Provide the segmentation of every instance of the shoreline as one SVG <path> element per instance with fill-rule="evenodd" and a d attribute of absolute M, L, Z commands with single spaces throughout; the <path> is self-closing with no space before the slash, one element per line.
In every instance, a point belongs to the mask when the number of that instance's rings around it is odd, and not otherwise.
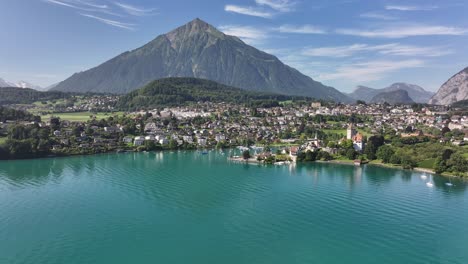
<path fill-rule="evenodd" d="M 152 152 L 182 151 L 191 151 L 195 152 L 200 150 L 198 149 L 162 149 L 164 150 L 150 151 L 146 151 L 140 152 L 133 150 L 123 150 L 125 151 L 114 150 L 105 152 L 84 154 L 75 154 L 61 155 L 51 154 L 46 156 L 40 157 L 17 158 L 15 159 L 6 159 L 0 160 L 0 162 L 22 160 L 35 160 L 42 159 L 61 158 L 98 155 L 109 154 L 139 153 Z M 425 168 L 417 167 L 410 169 L 404 169 L 402 166 L 398 165 L 379 163 L 373 163 L 369 162 L 358 166 L 366 165 L 377 166 L 385 168 L 390 168 L 394 169 L 412 171 L 423 172 L 444 177 L 451 178 L 456 178 L 466 180 L 468 180 L 468 177 L 463 177 L 445 173 L 439 174 L 435 173 L 434 170 Z M 244 164 L 263 165 L 268 165 L 253 158 L 245 160 L 242 158 L 227 157 L 227 161 Z M 356 166 L 353 161 L 349 160 L 333 160 L 325 161 L 321 160 L 317 160 L 310 163 L 335 164 L 352 166 Z M 234 148 L 227 148 L 222 150 L 236 149 Z M 209 148 L 209 150 L 215 150 L 215 148 Z M 290 165 L 288 164 L 281 164 L 284 165 Z M 273 165 L 278 165 L 276 164 L 270 164 Z M 302 164 L 309 163 L 307 162 Z"/>
<path fill-rule="evenodd" d="M 363 165 L 377 166 L 379 167 L 395 169 L 399 170 L 414 171 L 428 173 L 434 175 L 450 178 L 456 178 L 461 179 L 468 180 L 468 178 L 449 174 L 446 173 L 438 174 L 432 169 L 423 168 L 419 167 L 416 167 L 412 169 L 404 169 L 402 166 L 398 165 L 379 163 L 374 163 L 368 162 L 370 163 L 362 164 Z M 335 160 L 332 160 L 328 161 L 316 161 L 314 162 L 323 163 L 335 164 L 344 165 L 350 165 L 357 166 L 351 161 Z"/>

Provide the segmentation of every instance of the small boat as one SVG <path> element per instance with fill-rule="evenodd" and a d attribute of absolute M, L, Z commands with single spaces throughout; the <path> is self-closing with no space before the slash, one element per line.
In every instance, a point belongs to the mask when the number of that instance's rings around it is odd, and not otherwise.
<path fill-rule="evenodd" d="M 201 154 L 203 155 L 207 155 L 208 153 L 208 151 L 202 151 Z"/>
<path fill-rule="evenodd" d="M 419 177 L 423 180 L 426 180 L 427 178 L 427 176 L 424 172 L 424 174 Z"/>
<path fill-rule="evenodd" d="M 434 185 L 432 180 L 432 176 L 431 174 L 429 182 L 426 183 L 426 186 L 432 188 Z"/>
<path fill-rule="evenodd" d="M 451 179 L 449 177 L 449 182 L 446 182 L 445 185 L 449 187 L 452 187 L 454 185 L 451 183 Z"/>

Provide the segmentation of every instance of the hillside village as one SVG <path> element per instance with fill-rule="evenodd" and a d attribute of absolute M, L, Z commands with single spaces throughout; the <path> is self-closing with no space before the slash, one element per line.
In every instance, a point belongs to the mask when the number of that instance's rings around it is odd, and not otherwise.
<path fill-rule="evenodd" d="M 214 147 L 219 143 L 232 146 L 260 143 L 264 145 L 275 143 L 294 143 L 312 141 L 312 136 L 319 133 L 319 138 L 327 143 L 334 140 L 338 142 L 343 139 L 352 139 L 356 151 L 361 152 L 364 148 L 363 137 L 381 133 L 394 133 L 403 137 L 418 137 L 427 136 L 457 145 L 463 145 L 468 139 L 465 133 L 468 126 L 468 116 L 450 115 L 440 107 L 425 107 L 418 111 L 409 106 L 369 105 L 343 105 L 323 106 L 319 103 L 313 103 L 308 106 L 294 106 L 254 109 L 221 103 L 217 104 L 205 103 L 200 105 L 158 109 L 128 113 L 125 117 L 110 117 L 106 120 L 93 120 L 86 122 L 72 122 L 53 117 L 39 122 L 19 122 L 23 125 L 37 125 L 41 127 L 50 127 L 58 123 L 53 133 L 60 143 L 55 145 L 55 149 L 69 146 L 70 136 L 77 135 L 80 130 L 79 137 L 73 138 L 78 141 L 92 142 L 80 144 L 80 147 L 97 146 L 119 147 L 121 142 L 131 143 L 135 146 L 141 146 L 146 141 L 152 141 L 163 146 L 174 140 L 178 146 L 189 144 L 195 147 Z M 9 127 L 17 122 L 6 120 L 1 126 L 2 132 L 7 133 Z M 444 137 L 442 131 L 447 128 L 456 133 L 448 137 Z M 329 137 L 334 132 L 341 132 L 335 136 Z"/>
<path fill-rule="evenodd" d="M 397 138 L 406 144 L 433 142 L 459 147 L 468 142 L 468 117 L 452 111 L 448 112 L 446 107 L 409 105 L 392 106 L 387 104 L 358 104 L 354 105 L 313 103 L 307 104 L 303 102 L 285 104 L 280 107 L 264 108 L 254 108 L 223 103 L 210 103 L 206 102 L 192 105 L 131 112 L 121 115 L 109 115 L 104 119 L 93 118 L 85 122 L 73 122 L 52 116 L 46 120 L 26 121 L 5 120 L 0 126 L 0 133 L 10 138 L 10 158 L 19 157 L 23 154 L 31 153 L 35 155 L 64 155 L 100 153 L 116 151 L 146 151 L 168 149 L 197 149 L 243 147 L 255 146 L 265 148 L 275 147 L 283 149 L 284 153 L 297 155 L 309 152 L 328 152 L 326 160 L 342 157 L 350 160 L 370 158 L 366 151 L 366 141 L 382 134 L 388 142 Z M 29 138 L 39 138 L 37 149 L 30 149 L 13 144 Z"/>

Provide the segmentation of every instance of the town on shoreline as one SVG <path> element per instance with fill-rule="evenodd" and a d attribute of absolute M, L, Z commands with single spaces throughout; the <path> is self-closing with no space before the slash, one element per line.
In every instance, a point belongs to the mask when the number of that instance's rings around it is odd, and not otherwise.
<path fill-rule="evenodd" d="M 466 176 L 468 169 L 467 161 L 468 147 L 464 145 L 468 140 L 468 117 L 464 109 L 452 109 L 440 106 L 412 105 L 366 104 L 362 102 L 355 104 L 339 104 L 320 102 L 287 101 L 272 107 L 254 107 L 229 103 L 218 103 L 202 102 L 175 107 L 165 107 L 128 112 L 117 112 L 112 106 L 116 99 L 109 96 L 92 96 L 89 102 L 80 101 L 81 105 L 100 105 L 99 113 L 87 112 L 75 105 L 58 109 L 40 117 L 23 105 L 11 105 L 1 108 L 0 143 L 0 159 L 12 159 L 91 154 L 111 152 L 142 151 L 152 151 L 174 149 L 219 149 L 241 147 L 246 152 L 239 158 L 268 164 L 293 162 L 330 161 L 360 164 L 365 163 L 399 166 L 406 169 L 420 168 L 449 175 Z M 72 114 L 82 113 L 86 117 L 82 120 L 69 120 L 65 112 Z M 258 154 L 251 158 L 248 148 L 254 146 Z M 104 113 L 105 108 L 110 112 Z"/>

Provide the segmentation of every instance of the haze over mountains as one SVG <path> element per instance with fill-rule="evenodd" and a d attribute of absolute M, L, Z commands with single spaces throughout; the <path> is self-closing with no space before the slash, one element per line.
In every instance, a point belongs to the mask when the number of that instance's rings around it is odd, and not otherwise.
<path fill-rule="evenodd" d="M 43 90 L 43 88 L 37 85 L 32 84 L 24 81 L 14 82 L 10 82 L 0 78 L 0 87 L 12 87 L 25 88 L 29 88 L 37 90 Z"/>
<path fill-rule="evenodd" d="M 392 105 L 399 104 L 411 104 L 415 103 L 409 95 L 409 93 L 405 90 L 400 89 L 400 90 L 391 91 L 385 92 L 381 92 L 379 93 L 370 100 L 370 103 L 380 103 L 378 104 L 387 103 Z"/>
<path fill-rule="evenodd" d="M 388 92 L 394 92 L 400 90 L 406 91 L 411 100 L 417 103 L 427 103 L 433 95 L 433 93 L 425 90 L 421 87 L 417 85 L 410 84 L 404 83 L 395 83 L 390 86 L 385 88 L 379 89 L 372 88 L 364 86 L 358 86 L 352 93 L 348 94 L 351 97 L 356 100 L 362 100 L 368 102 L 372 102 L 373 98 L 382 93 L 386 93 L 382 96 L 389 96 Z M 404 103 L 403 101 L 399 103 Z M 402 99 L 405 97 L 401 97 Z"/>
<path fill-rule="evenodd" d="M 266 53 L 246 44 L 237 37 L 226 35 L 207 23 L 199 19 L 195 19 L 187 24 L 159 37 L 139 48 L 122 54 L 94 68 L 73 75 L 60 83 L 52 90 L 80 92 L 89 92 L 126 93 L 141 87 L 154 80 L 169 77 L 193 77 L 211 80 L 227 85 L 251 91 L 257 91 L 291 95 L 309 96 L 314 98 L 344 102 L 352 102 L 352 99 L 335 89 L 324 85 L 301 73 L 295 69 L 284 64 L 276 57 Z"/>
<path fill-rule="evenodd" d="M 435 95 L 430 99 L 429 104 L 433 104 L 446 105 L 452 104 L 458 101 L 467 100 L 468 98 L 468 67 L 453 76 L 445 83 L 441 87 Z"/>

